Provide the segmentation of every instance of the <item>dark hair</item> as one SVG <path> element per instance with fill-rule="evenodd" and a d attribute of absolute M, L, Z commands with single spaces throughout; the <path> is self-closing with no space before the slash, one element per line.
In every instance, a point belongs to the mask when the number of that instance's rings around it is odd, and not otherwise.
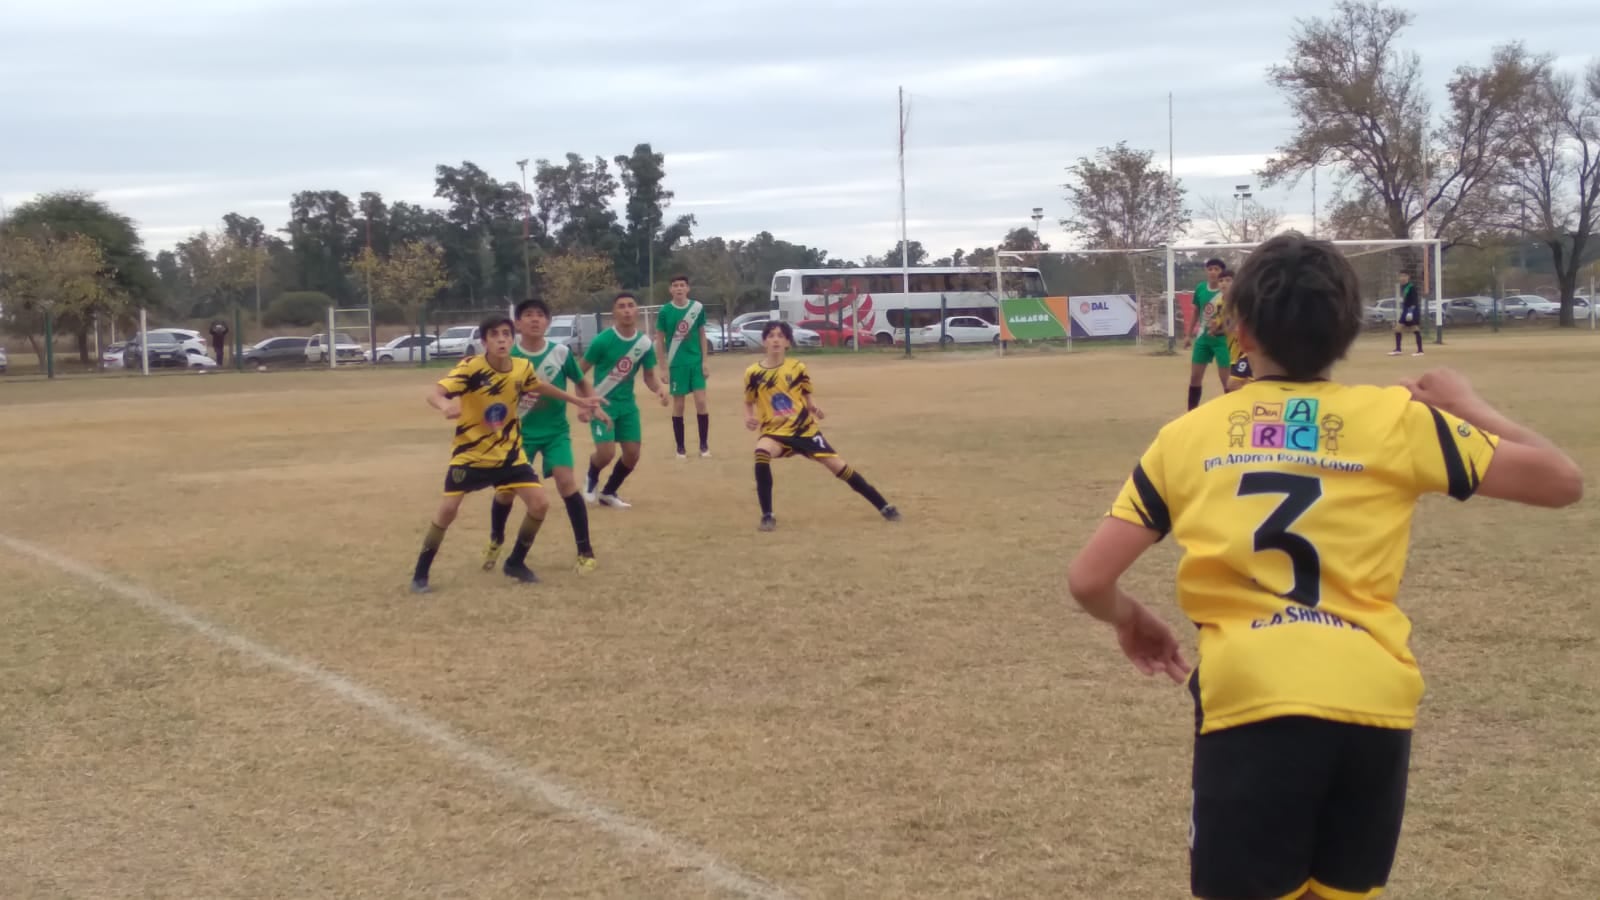
<path fill-rule="evenodd" d="M 691 284 L 690 280 L 688 276 L 680 273 L 681 274 L 675 274 L 669 281 L 669 286 L 680 281 L 686 284 Z"/>
<path fill-rule="evenodd" d="M 540 312 L 548 319 L 552 316 L 547 304 L 543 300 L 530 298 L 518 303 L 515 308 L 515 315 L 518 320 L 529 310 L 536 310 Z"/>
<path fill-rule="evenodd" d="M 1362 328 L 1363 309 L 1357 275 L 1347 259 L 1330 242 L 1308 238 L 1292 230 L 1268 240 L 1253 251 L 1237 273 L 1229 302 L 1239 325 L 1248 329 L 1263 353 L 1294 379 L 1311 379 L 1344 357 Z"/>
<path fill-rule="evenodd" d="M 637 299 L 633 293 L 626 291 L 622 291 L 615 296 L 613 302 L 613 306 L 623 299 L 633 300 L 637 305 Z"/>
<path fill-rule="evenodd" d="M 492 331 L 502 326 L 511 331 L 514 336 L 516 332 L 515 326 L 510 318 L 502 314 L 488 317 L 481 321 L 479 325 L 478 338 L 486 340 Z"/>
<path fill-rule="evenodd" d="M 1233 270 L 1225 268 L 1219 276 L 1218 275 L 1219 280 L 1224 278 L 1231 279 L 1236 278 L 1236 272 Z"/>
<path fill-rule="evenodd" d="M 777 320 L 769 320 L 762 330 L 761 337 L 763 341 L 774 331 L 780 331 L 792 347 L 794 343 L 794 335 L 792 327 L 788 322 Z"/>
<path fill-rule="evenodd" d="M 1224 269 L 1225 272 L 1227 268 L 1225 263 L 1222 259 L 1214 257 L 1206 261 L 1204 268 L 1218 267 Z"/>

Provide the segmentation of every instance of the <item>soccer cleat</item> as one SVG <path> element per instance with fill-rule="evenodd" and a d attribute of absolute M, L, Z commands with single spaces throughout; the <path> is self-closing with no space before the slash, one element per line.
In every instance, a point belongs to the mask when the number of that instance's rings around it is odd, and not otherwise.
<path fill-rule="evenodd" d="M 676 460 L 686 460 L 687 456 L 685 450 L 680 447 L 676 452 Z"/>
<path fill-rule="evenodd" d="M 498 560 L 502 547 L 501 542 L 491 540 L 487 545 L 483 555 L 482 566 L 483 571 L 488 572 L 493 571 Z"/>
<path fill-rule="evenodd" d="M 1389 351 L 1388 355 L 1393 356 L 1399 356 L 1403 353 L 1399 350 L 1392 350 L 1394 351 Z"/>
<path fill-rule="evenodd" d="M 893 522 L 899 522 L 902 518 L 901 514 L 892 504 L 881 509 L 880 513 L 886 521 Z"/>
<path fill-rule="evenodd" d="M 593 573 L 597 568 L 598 563 L 594 556 L 577 556 L 575 571 L 580 575 Z"/>
<path fill-rule="evenodd" d="M 586 502 L 590 504 L 595 504 L 597 496 L 598 484 L 597 479 L 591 476 L 586 476 L 585 483 L 582 494 Z"/>
<path fill-rule="evenodd" d="M 619 509 L 628 509 L 633 506 L 614 494 L 601 493 L 597 497 L 597 502 L 601 505 Z"/>
<path fill-rule="evenodd" d="M 1424 355 L 1424 352 L 1419 350 L 1411 354 L 1415 357 L 1420 357 Z"/>
<path fill-rule="evenodd" d="M 503 571 L 506 576 L 522 583 L 529 584 L 539 583 L 540 579 L 530 568 L 525 565 L 513 566 L 508 563 L 503 567 Z"/>
<path fill-rule="evenodd" d="M 711 458 L 711 453 L 708 447 L 702 446 L 700 449 L 700 458 Z"/>
<path fill-rule="evenodd" d="M 425 577 L 421 579 L 413 579 L 410 585 L 411 592 L 415 594 L 426 594 L 432 592 L 428 581 Z"/>
<path fill-rule="evenodd" d="M 770 515 L 765 515 L 760 519 L 759 531 L 764 532 L 773 532 L 776 528 L 776 521 L 774 516 Z"/>

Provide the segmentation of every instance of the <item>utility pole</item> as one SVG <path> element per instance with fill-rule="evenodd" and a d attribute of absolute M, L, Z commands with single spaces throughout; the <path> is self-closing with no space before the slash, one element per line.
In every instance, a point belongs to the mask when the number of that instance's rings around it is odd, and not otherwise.
<path fill-rule="evenodd" d="M 521 172 L 524 192 L 523 199 L 524 210 L 523 225 L 523 250 L 525 273 L 525 299 L 531 299 L 533 295 L 531 283 L 531 259 L 530 254 L 531 232 L 531 200 L 528 191 L 526 168 L 529 160 L 525 158 L 515 162 Z"/>

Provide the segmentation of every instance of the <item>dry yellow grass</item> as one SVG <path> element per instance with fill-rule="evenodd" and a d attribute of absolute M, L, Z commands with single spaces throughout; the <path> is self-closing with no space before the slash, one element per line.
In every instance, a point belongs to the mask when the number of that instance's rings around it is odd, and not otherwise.
<path fill-rule="evenodd" d="M 601 571 L 586 579 L 570 573 L 571 532 L 557 504 L 530 560 L 546 582 L 530 589 L 475 569 L 487 526 L 486 497 L 471 497 L 434 570 L 435 595 L 416 599 L 404 586 L 441 477 L 449 428 L 419 399 L 432 373 L 411 369 L 78 380 L 0 385 L 1 533 L 42 545 L 169 598 L 230 630 L 339 673 L 449 725 L 470 739 L 802 897 L 1184 897 L 1191 708 L 1185 690 L 1136 676 L 1105 629 L 1077 612 L 1063 591 L 1063 568 L 1156 428 L 1181 409 L 1187 362 L 1126 351 L 820 358 L 812 362 L 832 442 L 907 515 L 893 527 L 815 464 L 776 464 L 778 533 L 757 534 L 749 436 L 740 428 L 736 380 L 748 356 L 713 361 L 713 460 L 673 461 L 666 412 L 647 405 L 645 462 L 623 491 L 634 510 L 591 509 Z M 0 777 L 11 800 L 0 818 L 0 897 L 673 897 L 713 895 L 706 882 L 512 791 L 374 716 L 36 561 L 0 547 Z M 1405 592 L 1429 689 L 1418 732 L 1409 812 L 1393 897 L 1592 897 L 1600 883 L 1600 718 L 1595 503 L 1553 515 L 1486 501 L 1435 501 L 1420 511 Z M 1600 468 L 1600 339 L 1551 335 L 1459 337 L 1422 360 L 1383 357 L 1381 340 L 1361 345 L 1345 376 L 1384 382 L 1434 363 L 1462 366 L 1492 399 L 1564 443 L 1590 472 Z M 1174 549 L 1164 544 L 1136 570 L 1131 585 L 1169 615 Z"/>

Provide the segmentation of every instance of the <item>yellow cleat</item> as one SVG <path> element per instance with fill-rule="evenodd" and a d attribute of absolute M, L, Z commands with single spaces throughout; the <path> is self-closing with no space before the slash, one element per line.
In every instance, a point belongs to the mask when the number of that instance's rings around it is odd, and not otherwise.
<path fill-rule="evenodd" d="M 579 575 L 592 573 L 596 570 L 598 565 L 597 561 L 594 557 L 578 556 L 575 569 Z"/>
<path fill-rule="evenodd" d="M 483 557 L 482 568 L 485 571 L 494 571 L 502 548 L 501 542 L 490 541 L 485 549 Z"/>

